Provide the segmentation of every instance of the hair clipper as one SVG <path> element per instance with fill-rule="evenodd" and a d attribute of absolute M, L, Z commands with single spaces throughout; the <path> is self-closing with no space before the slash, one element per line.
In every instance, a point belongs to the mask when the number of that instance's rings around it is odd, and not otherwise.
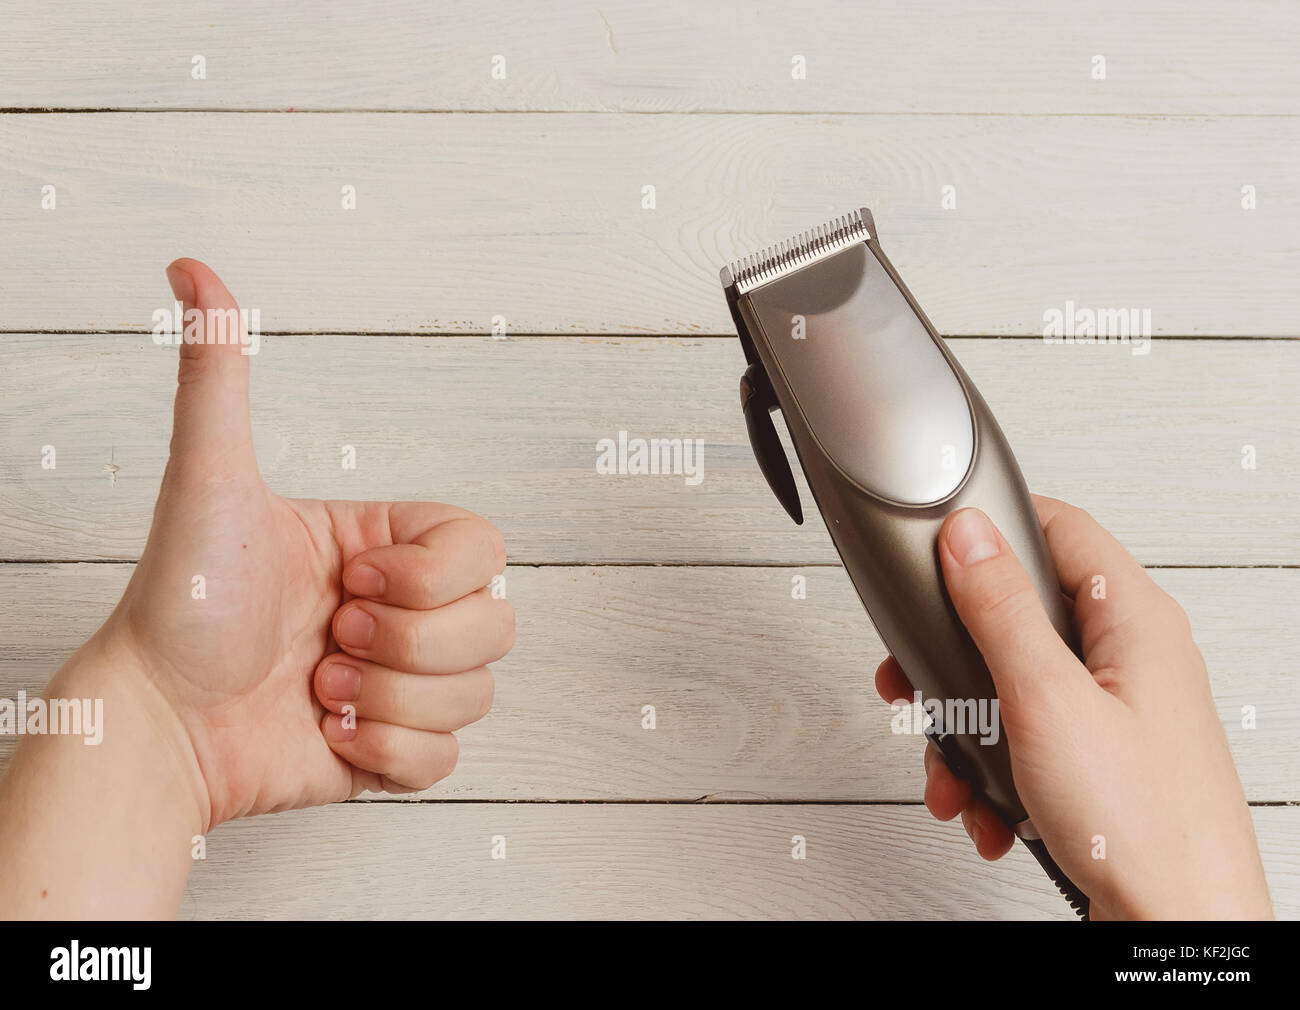
<path fill-rule="evenodd" d="M 990 703 L 996 694 L 988 669 L 947 596 L 937 551 L 938 532 L 947 514 L 972 505 L 988 514 L 1022 561 L 1055 628 L 1068 643 L 1074 636 L 1026 484 L 1009 445 L 984 401 L 879 247 L 871 213 L 864 208 L 721 269 L 721 279 L 748 365 L 739 387 L 752 449 L 772 491 L 797 524 L 803 519 L 796 482 L 770 413 L 781 410 L 804 473 L 841 559 L 882 640 L 926 702 Z M 975 731 L 935 720 L 925 734 L 946 760 L 1024 841 L 1081 916 L 1087 917 L 1088 901 L 1055 864 L 1031 823 L 1014 786 L 1004 733 L 991 745 Z"/>

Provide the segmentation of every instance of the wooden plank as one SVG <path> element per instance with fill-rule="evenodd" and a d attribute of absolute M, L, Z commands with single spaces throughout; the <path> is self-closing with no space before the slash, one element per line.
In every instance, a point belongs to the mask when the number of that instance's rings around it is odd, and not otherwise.
<path fill-rule="evenodd" d="M 207 859 L 195 865 L 179 916 L 186 919 L 309 918 L 460 919 L 516 918 L 897 919 L 1067 919 L 1073 915 L 1023 846 L 991 865 L 977 858 L 959 823 L 938 824 L 918 807 L 765 805 L 352 804 L 240 821 L 218 828 L 208 840 Z M 1278 918 L 1300 917 L 1300 808 L 1254 808 L 1255 824 Z M 792 837 L 806 838 L 806 860 L 792 859 Z M 506 859 L 492 859 L 493 836 L 504 836 Z"/>
<path fill-rule="evenodd" d="M 891 711 L 874 693 L 871 674 L 885 653 L 841 569 L 511 567 L 506 585 L 518 615 L 519 641 L 509 657 L 495 666 L 498 688 L 493 714 L 461 734 L 462 760 L 454 776 L 425 795 L 461 799 L 697 800 L 705 796 L 736 799 L 920 801 L 924 784 L 920 738 L 890 732 Z M 1249 799 L 1259 802 L 1300 801 L 1300 684 L 1293 672 L 1300 641 L 1293 602 L 1300 593 L 1300 570 L 1176 569 L 1153 574 L 1188 610 L 1212 675 L 1212 687 Z M 8 645 L 0 659 L 0 698 L 37 690 L 110 611 L 131 573 L 131 565 L 0 565 L 0 640 Z M 808 599 L 791 599 L 791 577 L 806 576 Z M 1242 706 L 1255 706 L 1257 729 L 1241 728 Z M 641 728 L 643 705 L 655 705 L 656 729 Z M 7 758 L 15 740 L 0 737 L 0 756 Z"/>
<path fill-rule="evenodd" d="M 837 557 L 819 520 L 795 528 L 769 493 L 751 455 L 735 390 L 743 359 L 736 340 L 527 338 L 265 337 L 252 365 L 255 430 L 263 473 L 277 492 L 298 497 L 448 500 L 483 513 L 502 527 L 515 562 L 836 563 Z M 1056 347 L 1037 341 L 958 340 L 952 345 L 1001 420 L 1033 488 L 1086 506 L 1147 564 L 1294 564 L 1300 561 L 1300 516 L 1292 505 L 1300 462 L 1300 404 L 1294 395 L 1300 344 L 1293 341 L 1157 341 L 1145 357 L 1114 347 Z M 135 559 L 143 546 L 167 452 L 176 353 L 139 336 L 6 335 L 0 338 L 0 396 L 8 414 L 0 430 L 0 559 Z M 597 474 L 596 444 L 623 431 L 639 438 L 703 439 L 703 482 L 691 486 L 685 476 Z M 342 445 L 357 448 L 357 470 L 340 469 Z M 56 447 L 57 470 L 41 469 L 41 450 Z M 1242 470 L 1244 445 L 1255 446 L 1258 468 Z M 118 465 L 115 485 L 104 466 Z"/>
<path fill-rule="evenodd" d="M 515 0 L 491 4 L 392 2 L 380 11 L 240 0 L 201 10 L 155 0 L 89 14 L 85 2 L 49 0 L 38 7 L 8 12 L 0 53 L 0 106 L 313 109 L 336 108 L 607 111 L 691 111 L 1293 113 L 1300 82 L 1292 47 L 1300 26 L 1296 6 L 1258 0 L 1188 12 L 1177 0 L 1093 0 L 1082 18 L 1076 10 L 1017 0 L 972 5 L 811 0 L 788 14 L 737 2 L 701 4 L 686 0 L 606 0 L 600 5 L 537 5 Z M 1093 80 L 1093 56 L 1106 56 L 1106 80 Z M 206 79 L 192 79 L 192 59 L 204 55 Z M 806 59 L 806 79 L 791 76 L 795 55 Z M 493 78 L 491 60 L 505 56 L 505 79 Z"/>
<path fill-rule="evenodd" d="M 892 258 L 942 333 L 1041 336 L 1046 312 L 1078 307 L 1148 310 L 1155 335 L 1295 336 L 1293 248 L 1300 221 L 1293 166 L 1300 161 L 1300 117 L 1158 118 L 1124 117 L 621 115 L 138 114 L 0 116 L 1 317 L 7 330 L 150 330 L 153 311 L 169 303 L 161 267 L 182 253 L 210 260 L 267 331 L 489 332 L 493 315 L 504 316 L 512 333 L 727 333 L 732 328 L 716 279 L 720 264 L 863 204 L 871 206 Z M 1255 186 L 1259 210 L 1242 210 L 1242 186 Z M 357 210 L 341 210 L 344 186 L 356 186 Z M 55 186 L 57 210 L 41 209 L 44 186 Z M 955 186 L 957 209 L 941 209 L 942 189 Z M 655 210 L 642 209 L 644 186 L 655 186 Z"/>

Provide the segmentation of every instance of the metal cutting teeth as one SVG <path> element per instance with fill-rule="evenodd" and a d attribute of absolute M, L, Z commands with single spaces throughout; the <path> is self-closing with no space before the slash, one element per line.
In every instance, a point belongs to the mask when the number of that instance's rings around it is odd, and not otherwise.
<path fill-rule="evenodd" d="M 859 242 L 870 240 L 867 224 L 860 210 L 835 219 L 730 264 L 729 269 L 738 293 L 743 293 Z"/>

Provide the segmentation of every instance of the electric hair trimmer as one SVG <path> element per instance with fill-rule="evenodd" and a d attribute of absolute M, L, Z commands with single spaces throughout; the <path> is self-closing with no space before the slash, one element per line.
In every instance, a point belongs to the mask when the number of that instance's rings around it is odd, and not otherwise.
<path fill-rule="evenodd" d="M 946 593 L 937 552 L 937 534 L 947 514 L 964 507 L 977 506 L 991 518 L 1027 569 L 1057 633 L 1072 644 L 1074 636 L 1027 486 L 1009 446 L 987 405 L 881 251 L 870 212 L 865 208 L 721 269 L 721 279 L 748 365 L 739 387 L 751 445 L 770 488 L 796 523 L 804 521 L 796 483 L 770 413 L 781 410 L 811 491 L 857 592 L 886 646 L 937 717 L 925 734 L 958 776 L 964 777 L 1030 849 L 1081 916 L 1087 917 L 1088 901 L 1058 868 L 1032 825 L 1014 787 L 1006 741 L 999 725 L 994 744 L 974 726 L 943 725 L 944 701 L 988 706 L 996 692 L 986 665 Z"/>

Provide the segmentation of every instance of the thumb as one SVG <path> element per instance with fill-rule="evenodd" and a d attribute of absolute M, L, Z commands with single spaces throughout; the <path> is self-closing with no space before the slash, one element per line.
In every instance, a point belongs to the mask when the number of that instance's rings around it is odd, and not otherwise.
<path fill-rule="evenodd" d="M 220 473 L 233 476 L 257 473 L 249 416 L 249 343 L 236 302 L 217 275 L 207 265 L 192 259 L 177 259 L 165 271 L 175 297 L 183 306 L 183 312 L 170 464 L 180 472 Z"/>
<path fill-rule="evenodd" d="M 1051 699 L 1060 702 L 1085 683 L 1093 683 L 1090 675 L 1055 630 L 1024 567 L 988 517 L 980 510 L 968 507 L 949 515 L 939 534 L 940 560 L 949 594 L 959 615 L 989 667 L 1002 708 L 1014 711 L 1036 711 L 1039 703 Z"/>

